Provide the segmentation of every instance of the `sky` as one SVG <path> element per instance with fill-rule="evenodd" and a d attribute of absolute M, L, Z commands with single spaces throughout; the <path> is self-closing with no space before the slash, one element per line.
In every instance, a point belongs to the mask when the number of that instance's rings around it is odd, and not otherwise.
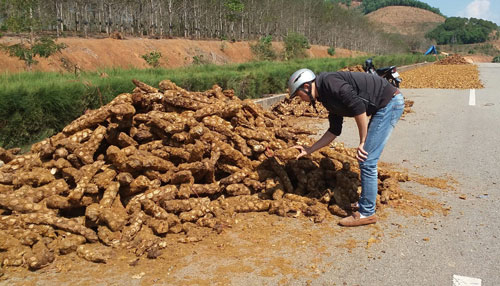
<path fill-rule="evenodd" d="M 426 3 L 435 8 L 439 8 L 442 14 L 448 17 L 464 17 L 469 18 L 473 17 L 491 21 L 497 23 L 495 24 L 500 25 L 500 0 L 420 0 L 425 3 Z"/>

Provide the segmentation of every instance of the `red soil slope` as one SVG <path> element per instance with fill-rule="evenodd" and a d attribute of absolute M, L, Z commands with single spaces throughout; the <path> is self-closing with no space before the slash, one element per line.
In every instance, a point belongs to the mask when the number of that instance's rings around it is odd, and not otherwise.
<path fill-rule="evenodd" d="M 148 64 L 140 56 L 155 50 L 160 51 L 162 55 L 160 62 L 162 67 L 179 67 L 192 64 L 194 56 L 217 64 L 246 62 L 252 60 L 253 56 L 251 52 L 249 42 L 229 42 L 213 40 L 199 41 L 183 39 L 157 39 L 130 38 L 123 40 L 118 40 L 109 38 L 103 39 L 62 38 L 57 41 L 67 44 L 67 48 L 60 53 L 49 58 L 36 59 L 40 62 L 35 66 L 33 70 L 48 71 L 74 71 L 75 64 L 82 70 L 94 71 L 112 67 L 129 68 L 147 68 Z M 0 52 L 0 72 L 19 72 L 25 70 L 24 63 L 16 58 L 10 57 L 4 52 Z M 310 57 L 330 57 L 327 52 L 328 46 L 313 46 L 307 52 Z M 342 49 L 336 49 L 336 57 L 348 57 L 362 54 Z M 0 43 L 15 43 L 17 39 L 4 37 L 0 39 Z M 277 50 L 282 50 L 282 43 L 272 43 Z"/>

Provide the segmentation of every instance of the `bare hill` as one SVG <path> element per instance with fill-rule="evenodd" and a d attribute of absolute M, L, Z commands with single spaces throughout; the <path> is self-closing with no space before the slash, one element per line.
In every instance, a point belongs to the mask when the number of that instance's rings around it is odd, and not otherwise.
<path fill-rule="evenodd" d="M 162 67 L 170 68 L 186 66 L 192 64 L 195 59 L 217 64 L 249 62 L 253 59 L 249 42 L 237 42 L 233 43 L 224 41 L 210 40 L 164 39 L 158 40 L 154 39 L 130 38 L 123 40 L 118 40 L 109 38 L 103 39 L 62 38 L 58 40 L 68 46 L 62 52 L 47 59 L 41 58 L 38 65 L 34 66 L 34 70 L 47 71 L 74 71 L 76 64 L 81 70 L 92 71 L 113 67 L 128 68 L 148 68 L 147 63 L 140 56 L 155 50 L 160 51 L 162 55 L 160 62 Z M 9 56 L 4 52 L 0 50 L 0 72 L 19 72 L 24 70 L 24 64 L 21 60 Z M 327 52 L 328 46 L 312 45 L 307 52 L 310 57 L 330 57 Z M 343 49 L 337 48 L 335 57 L 349 57 L 363 54 Z M 7 37 L 0 39 L 0 44 L 13 43 L 18 40 Z M 283 47 L 283 43 L 272 43 L 275 49 L 280 51 Z"/>
<path fill-rule="evenodd" d="M 374 22 L 380 24 L 384 31 L 394 33 L 399 33 L 405 35 L 423 35 L 445 21 L 445 17 L 434 13 L 424 9 L 404 6 L 392 6 L 388 7 L 385 7 L 368 14 L 367 17 Z"/>

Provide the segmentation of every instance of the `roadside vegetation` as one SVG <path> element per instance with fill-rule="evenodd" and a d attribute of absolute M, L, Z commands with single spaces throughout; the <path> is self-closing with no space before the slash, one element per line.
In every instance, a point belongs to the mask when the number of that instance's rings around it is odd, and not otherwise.
<path fill-rule="evenodd" d="M 148 64 L 150 66 L 153 68 L 158 68 L 160 65 L 160 60 L 162 57 L 162 56 L 161 52 L 155 50 L 145 54 L 141 55 L 141 59 L 142 57 Z"/>
<path fill-rule="evenodd" d="M 334 47 L 330 47 L 327 49 L 327 53 L 331 56 L 334 56 L 335 54 L 335 49 Z"/>
<path fill-rule="evenodd" d="M 7 148 L 21 146 L 41 140 L 58 132 L 70 122 L 80 116 L 88 109 L 95 109 L 108 102 L 120 93 L 131 92 L 134 87 L 130 79 L 137 79 L 156 87 L 161 80 L 169 79 L 185 89 L 199 91 L 210 89 L 214 83 L 225 89 L 234 89 L 237 96 L 241 98 L 256 98 L 265 94 L 286 93 L 286 81 L 292 72 L 302 67 L 307 67 L 316 72 L 327 71 L 335 71 L 347 66 L 362 64 L 367 57 L 356 58 L 302 59 L 284 62 L 254 62 L 221 66 L 211 65 L 198 65 L 177 69 L 166 69 L 158 68 L 142 70 L 134 69 L 130 70 L 114 69 L 97 72 L 83 72 L 77 77 L 70 73 L 28 72 L 13 74 L 4 74 L 0 76 L 0 134 L 0 146 Z M 377 66 L 394 65 L 400 66 L 419 62 L 436 60 L 433 56 L 401 54 L 403 55 L 377 56 L 373 58 Z M 108 77 L 100 77 L 105 72 Z"/>
<path fill-rule="evenodd" d="M 286 60 L 295 59 L 306 58 L 306 50 L 311 48 L 308 39 L 304 35 L 297 33 L 291 33 L 284 38 L 284 44 L 283 59 Z"/>
<path fill-rule="evenodd" d="M 260 38 L 258 42 L 250 45 L 250 48 L 255 59 L 259 61 L 269 61 L 276 60 L 278 57 L 277 52 L 273 49 L 272 44 L 272 36 L 265 36 Z"/>

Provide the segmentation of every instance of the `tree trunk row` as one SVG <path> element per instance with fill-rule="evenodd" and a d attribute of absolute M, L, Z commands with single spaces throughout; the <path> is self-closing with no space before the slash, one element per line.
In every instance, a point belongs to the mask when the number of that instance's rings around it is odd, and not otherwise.
<path fill-rule="evenodd" d="M 270 35 L 276 40 L 281 40 L 292 32 L 303 34 L 312 43 L 372 52 L 379 52 L 387 48 L 387 41 L 382 33 L 374 29 L 370 23 L 365 20 L 359 12 L 342 8 L 332 1 L 316 0 L 146 0 L 52 0 L 48 1 L 31 0 L 39 9 L 29 10 L 29 17 L 39 20 L 41 30 L 53 32 L 58 36 L 71 36 L 110 35 L 115 32 L 120 32 L 124 36 L 133 36 L 159 38 L 168 37 L 182 37 L 195 39 L 254 40 Z M 0 13 L 0 21 L 15 12 L 15 5 L 9 5 L 7 0 Z"/>

